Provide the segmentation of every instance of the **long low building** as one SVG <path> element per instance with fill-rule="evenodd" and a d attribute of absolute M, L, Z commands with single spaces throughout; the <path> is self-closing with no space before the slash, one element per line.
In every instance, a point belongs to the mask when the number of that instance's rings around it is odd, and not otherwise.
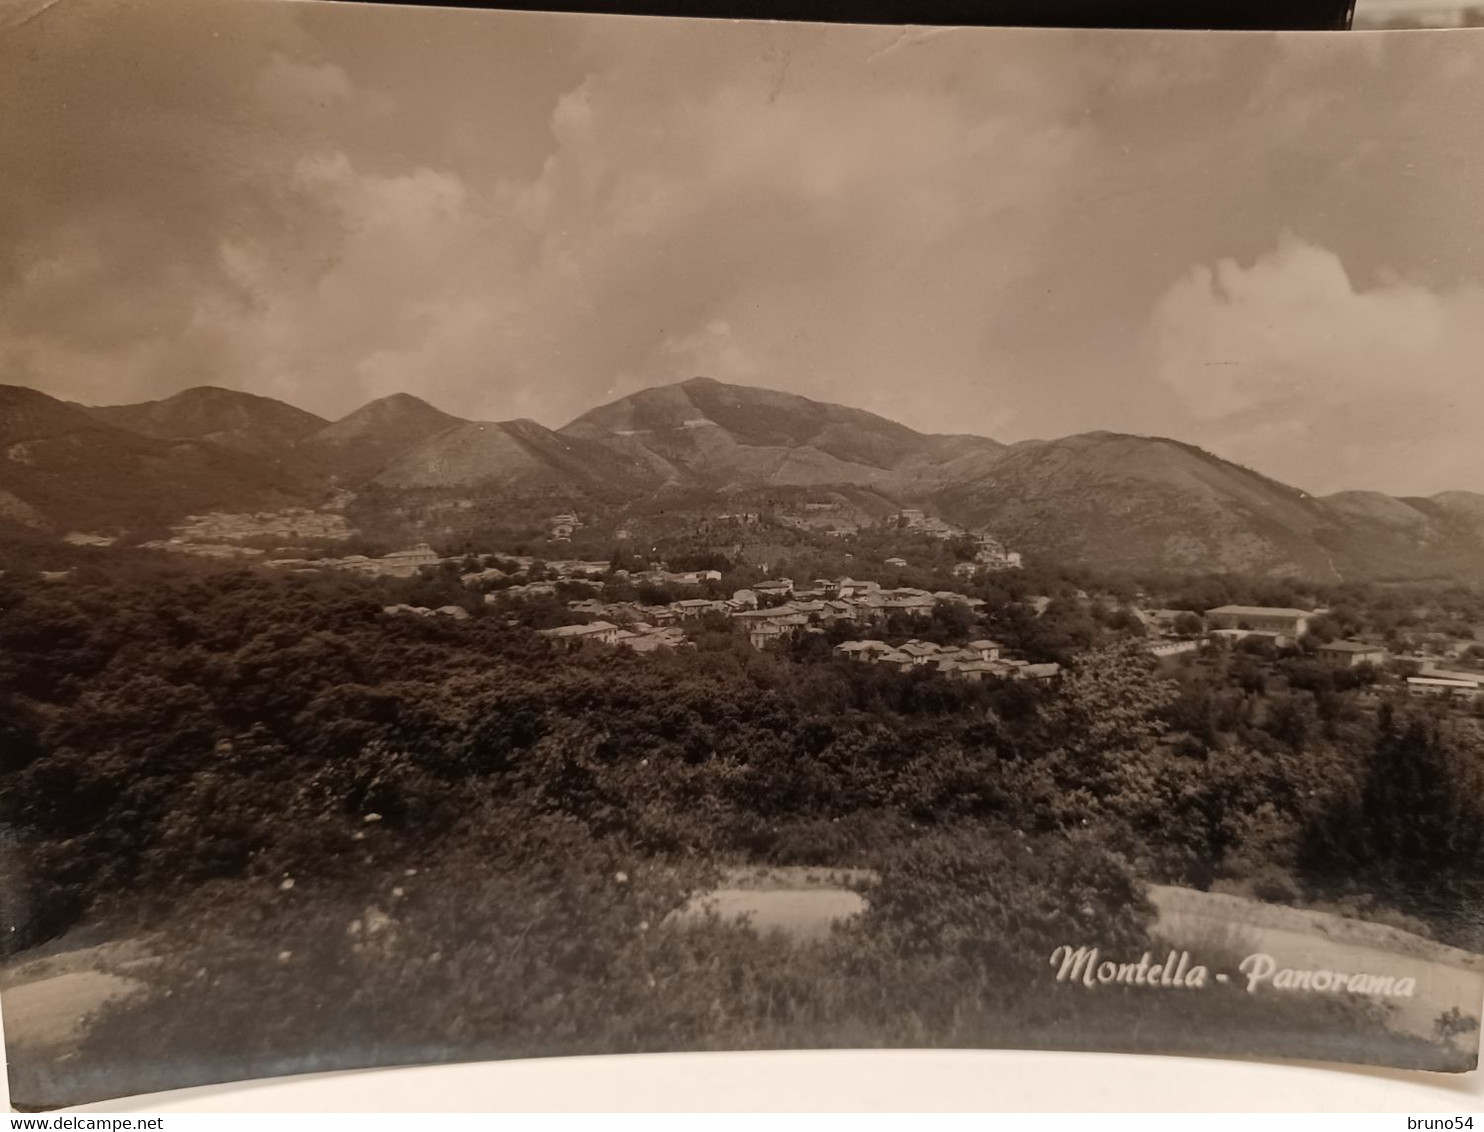
<path fill-rule="evenodd" d="M 1291 608 L 1236 605 L 1226 605 L 1207 610 L 1205 616 L 1207 625 L 1214 629 L 1250 630 L 1280 633 L 1297 638 L 1303 636 L 1316 612 Z"/>
<path fill-rule="evenodd" d="M 1416 676 L 1407 678 L 1408 694 L 1417 697 L 1435 697 L 1473 699 L 1479 697 L 1481 688 L 1479 681 L 1453 678 Z"/>

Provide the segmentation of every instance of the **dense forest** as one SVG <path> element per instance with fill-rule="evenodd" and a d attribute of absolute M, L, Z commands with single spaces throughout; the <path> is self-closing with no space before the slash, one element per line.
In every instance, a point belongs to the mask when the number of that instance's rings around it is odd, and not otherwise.
<path fill-rule="evenodd" d="M 0 576 L 0 750 L 5 828 L 3 939 L 16 952 L 85 928 L 107 936 L 170 933 L 152 1004 L 104 1011 L 82 1064 L 116 1062 L 145 1014 L 154 1039 L 199 1063 L 200 1080 L 242 1075 L 242 1057 L 264 1072 L 433 1056 L 821 1044 L 1076 1044 L 1115 1040 L 1128 1016 L 1071 1014 L 1071 1000 L 1023 992 L 1053 946 L 1084 936 L 1139 947 L 1149 938 L 1145 883 L 1171 883 L 1364 916 L 1478 950 L 1484 891 L 1484 770 L 1477 717 L 1388 699 L 1360 678 L 1318 671 L 1306 659 L 1221 651 L 1204 663 L 1162 668 L 1105 617 L 1085 648 L 1044 647 L 1072 663 L 1058 686 L 957 682 L 840 661 L 813 643 L 766 653 L 713 626 L 693 630 L 694 648 L 639 656 L 618 648 L 561 649 L 479 600 L 467 620 L 387 615 L 386 604 L 439 594 L 448 581 L 166 566 L 110 572 L 93 565 L 49 581 L 28 570 Z M 691 933 L 655 930 L 668 912 L 723 864 L 748 862 L 866 868 L 879 875 L 866 916 L 825 943 L 798 946 L 719 923 Z M 1274 1023 L 1241 996 L 1201 998 L 1227 1036 Z M 334 1044 L 327 1035 L 381 1031 L 396 1017 L 396 1047 Z M 1197 1006 L 1140 1001 L 1145 1017 Z"/>

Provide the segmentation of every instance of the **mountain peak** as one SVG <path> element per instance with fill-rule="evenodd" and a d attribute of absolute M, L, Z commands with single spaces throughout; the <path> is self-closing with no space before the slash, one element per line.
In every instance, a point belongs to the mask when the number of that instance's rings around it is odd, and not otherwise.
<path fill-rule="evenodd" d="M 363 412 L 374 409 L 398 411 L 424 411 L 441 412 L 424 399 L 405 392 L 396 392 L 373 400 L 354 412 Z"/>
<path fill-rule="evenodd" d="M 407 451 L 437 435 L 447 432 L 466 423 L 462 419 L 443 412 L 416 396 L 400 392 L 376 399 L 314 432 L 302 442 L 303 449 L 319 458 L 327 460 L 336 471 L 353 479 L 372 476 Z"/>
<path fill-rule="evenodd" d="M 210 384 L 203 384 L 182 389 L 166 397 L 142 402 L 94 407 L 95 411 L 128 410 L 139 411 L 149 407 L 195 405 L 237 405 L 272 406 L 309 416 L 313 415 L 286 403 L 267 396 Z"/>
<path fill-rule="evenodd" d="M 94 418 L 137 434 L 163 440 L 206 440 L 231 449 L 256 455 L 280 455 L 302 438 L 327 423 L 321 417 L 269 397 L 215 386 L 204 385 L 186 388 L 166 398 L 134 404 L 92 407 L 85 410 Z"/>
<path fill-rule="evenodd" d="M 911 464 L 941 451 L 943 442 L 867 411 L 819 401 L 798 394 L 722 382 L 701 375 L 681 382 L 648 388 L 591 410 L 561 430 L 562 435 L 600 442 L 647 463 L 671 482 L 716 486 L 799 486 L 832 484 L 877 485 Z"/>
<path fill-rule="evenodd" d="M 166 398 L 159 399 L 159 401 L 214 400 L 230 400 L 243 399 L 255 401 L 269 401 L 273 399 L 256 394 L 209 384 L 204 384 L 185 388 Z"/>
<path fill-rule="evenodd" d="M 57 530 L 115 530 L 173 519 L 191 512 L 220 509 L 277 507 L 302 501 L 301 490 L 273 461 L 232 449 L 237 433 L 208 437 L 179 431 L 184 425 L 171 409 L 156 411 L 171 401 L 99 409 L 67 403 L 25 387 L 0 386 L 0 442 L 10 447 L 10 459 L 0 466 L 0 496 L 10 497 L 28 525 Z M 268 399 L 261 399 L 275 416 L 301 412 Z M 168 433 L 160 437 L 144 430 L 153 425 Z"/>
<path fill-rule="evenodd" d="M 340 443 L 383 428 L 403 426 L 417 428 L 425 432 L 435 428 L 447 428 L 463 422 L 460 418 L 445 413 L 422 399 L 404 392 L 398 392 L 371 401 L 318 431 L 312 439 L 318 442 Z"/>

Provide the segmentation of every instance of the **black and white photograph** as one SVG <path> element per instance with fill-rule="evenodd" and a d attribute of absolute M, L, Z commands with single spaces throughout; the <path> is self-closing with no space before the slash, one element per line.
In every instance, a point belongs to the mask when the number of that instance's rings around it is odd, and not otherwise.
<path fill-rule="evenodd" d="M 205 1084 L 358 1068 L 601 1054 L 846 1049 L 1103 1051 L 1322 1062 L 1463 1073 L 1477 1067 L 1484 963 L 1484 31 L 1211 32 L 873 26 L 400 7 L 300 0 L 74 0 L 7 15 L 0 47 L 0 1002 L 12 1105 L 36 1111 Z"/>

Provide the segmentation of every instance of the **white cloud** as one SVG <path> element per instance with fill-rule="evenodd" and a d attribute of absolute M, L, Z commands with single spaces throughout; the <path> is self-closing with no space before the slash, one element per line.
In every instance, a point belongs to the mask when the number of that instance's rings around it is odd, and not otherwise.
<path fill-rule="evenodd" d="M 1484 459 L 1477 438 L 1477 422 L 1484 418 L 1484 387 L 1477 379 L 1479 358 L 1484 356 L 1484 291 L 1473 285 L 1437 290 L 1398 278 L 1359 288 L 1334 252 L 1286 235 L 1274 250 L 1247 267 L 1231 260 L 1195 267 L 1160 299 L 1153 317 L 1158 374 L 1192 416 L 1205 442 L 1230 456 L 1278 475 L 1298 466 L 1316 490 L 1372 486 L 1376 468 L 1384 466 L 1391 483 L 1401 491 L 1431 492 L 1450 487 L 1484 486 Z M 1315 473 L 1314 446 L 1327 455 L 1327 472 Z"/>
<path fill-rule="evenodd" d="M 193 329 L 198 335 L 227 340 L 232 355 L 243 360 L 253 386 L 313 407 L 343 406 L 347 392 L 359 400 L 426 385 L 426 371 L 447 360 L 450 340 L 467 346 L 489 331 L 481 305 L 459 290 L 481 245 L 483 220 L 470 206 L 468 190 L 458 176 L 422 167 L 397 175 L 361 172 L 343 152 L 302 155 L 284 181 L 287 211 L 308 214 L 337 234 L 321 256 L 307 258 L 299 247 L 278 237 L 225 239 L 220 246 L 221 271 L 233 289 L 207 291 L 197 300 Z"/>

